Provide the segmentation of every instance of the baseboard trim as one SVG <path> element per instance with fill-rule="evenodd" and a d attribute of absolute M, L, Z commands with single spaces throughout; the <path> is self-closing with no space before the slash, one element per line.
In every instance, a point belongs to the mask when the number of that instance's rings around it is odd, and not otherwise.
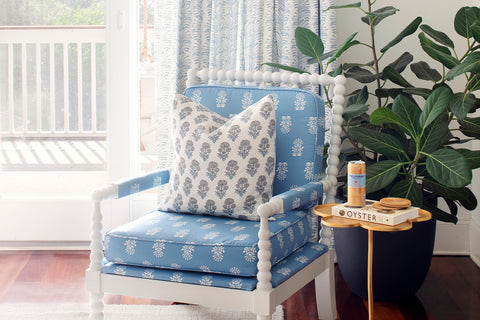
<path fill-rule="evenodd" d="M 470 226 L 470 256 L 471 258 L 477 265 L 480 269 L 480 220 L 477 215 L 477 217 L 473 218 L 471 223 Z"/>
<path fill-rule="evenodd" d="M 456 224 L 447 223 L 438 221 L 437 223 L 436 236 L 434 251 L 434 255 L 470 255 L 470 238 L 469 240 L 470 229 L 471 215 L 462 215 Z"/>
<path fill-rule="evenodd" d="M 470 257 L 475 264 L 480 268 L 480 258 L 474 257 L 476 256 L 471 255 Z"/>
<path fill-rule="evenodd" d="M 80 251 L 89 250 L 90 241 L 0 241 L 0 251 L 65 251 L 69 250 L 72 251 Z"/>

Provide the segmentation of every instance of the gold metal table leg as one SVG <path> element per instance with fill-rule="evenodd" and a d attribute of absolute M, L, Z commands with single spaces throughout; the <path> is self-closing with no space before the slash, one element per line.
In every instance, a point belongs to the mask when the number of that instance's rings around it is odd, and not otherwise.
<path fill-rule="evenodd" d="M 368 255 L 367 274 L 368 296 L 368 306 L 369 320 L 373 320 L 373 293 L 372 278 L 373 256 L 373 230 L 368 230 Z"/>

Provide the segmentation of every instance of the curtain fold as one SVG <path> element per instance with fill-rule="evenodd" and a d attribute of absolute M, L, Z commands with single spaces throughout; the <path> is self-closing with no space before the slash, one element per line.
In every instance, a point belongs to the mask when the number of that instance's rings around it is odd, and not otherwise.
<path fill-rule="evenodd" d="M 218 69 L 255 70 L 260 68 L 263 62 L 273 62 L 293 66 L 313 72 L 317 72 L 319 67 L 314 64 L 307 64 L 307 58 L 298 51 L 295 44 L 294 31 L 297 26 L 305 27 L 322 34 L 321 28 L 328 29 L 335 19 L 330 12 L 328 17 L 324 19 L 322 10 L 331 5 L 335 1 L 317 0 L 157 0 L 155 4 L 155 60 L 157 144 L 160 163 L 166 164 L 168 149 L 167 145 L 168 137 L 166 121 L 173 94 L 184 91 L 187 71 L 190 67 Z M 326 41 L 333 46 L 335 36 L 325 31 Z"/>

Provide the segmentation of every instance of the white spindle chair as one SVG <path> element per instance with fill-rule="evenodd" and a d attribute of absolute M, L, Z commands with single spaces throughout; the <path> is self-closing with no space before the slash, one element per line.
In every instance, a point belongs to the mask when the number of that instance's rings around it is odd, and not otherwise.
<path fill-rule="evenodd" d="M 132 178 L 97 189 L 93 193 L 94 208 L 91 239 L 91 264 L 87 271 L 86 284 L 91 297 L 91 319 L 103 319 L 103 294 L 108 293 L 141 297 L 186 303 L 221 307 L 249 311 L 257 315 L 257 319 L 270 319 L 277 306 L 308 283 L 315 279 L 318 314 L 320 319 L 336 319 L 335 291 L 333 261 L 333 253 L 327 249 L 325 253 L 311 261 L 302 269 L 274 288 L 272 284 L 271 244 L 269 226 L 269 218 L 275 214 L 292 210 L 291 204 L 286 201 L 292 195 L 274 197 L 259 207 L 257 212 L 260 217 L 260 225 L 258 235 L 258 268 L 256 288 L 250 291 L 161 280 L 150 279 L 107 273 L 103 271 L 104 249 L 102 226 L 101 200 L 124 197 L 158 185 L 159 179 L 163 183 L 168 182 L 169 170 L 158 170 L 143 176 Z M 336 192 L 340 147 L 340 138 L 344 100 L 345 80 L 344 76 L 331 77 L 327 75 L 291 73 L 287 72 L 215 70 L 189 70 L 187 87 L 192 87 L 200 81 L 206 81 L 212 86 L 219 82 L 228 83 L 234 86 L 243 83 L 265 86 L 265 90 L 273 89 L 268 84 L 296 87 L 307 85 L 312 86 L 326 85 L 333 86 L 331 135 L 328 152 L 326 175 L 320 182 L 306 185 L 309 188 L 319 186 L 325 195 L 325 203 L 333 203 Z M 330 248 L 331 233 L 329 228 L 321 228 L 321 243 Z M 300 198 L 302 187 L 290 192 L 298 192 Z"/>

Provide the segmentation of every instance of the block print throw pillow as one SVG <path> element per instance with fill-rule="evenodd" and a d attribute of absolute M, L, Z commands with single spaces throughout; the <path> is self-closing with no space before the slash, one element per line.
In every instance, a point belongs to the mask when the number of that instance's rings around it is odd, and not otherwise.
<path fill-rule="evenodd" d="M 170 175 L 169 189 L 163 203 L 158 208 L 163 211 L 169 211 L 220 216 L 251 220 L 259 220 L 256 210 L 258 206 L 268 201 L 272 195 L 272 187 L 275 171 L 275 112 L 272 96 L 268 95 L 230 119 L 224 117 L 181 95 L 177 95 L 174 100 L 173 121 L 173 131 L 174 159 Z"/>

